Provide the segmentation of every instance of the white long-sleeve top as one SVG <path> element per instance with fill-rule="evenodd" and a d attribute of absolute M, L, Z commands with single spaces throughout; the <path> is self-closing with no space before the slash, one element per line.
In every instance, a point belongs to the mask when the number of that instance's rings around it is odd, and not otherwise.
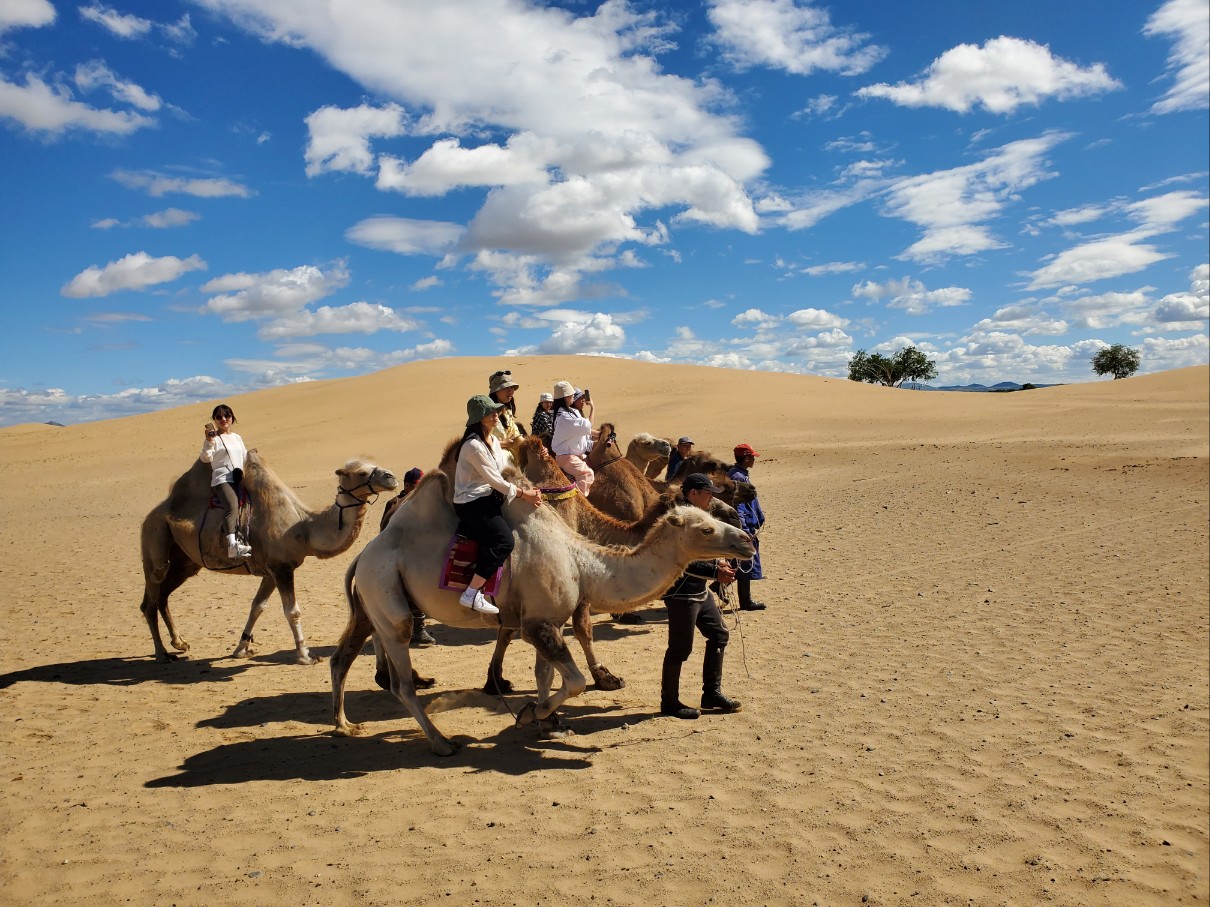
<path fill-rule="evenodd" d="M 593 443 L 591 434 L 593 426 L 590 420 L 572 410 L 558 410 L 555 418 L 551 444 L 551 450 L 556 456 L 570 454 L 583 457 L 591 450 Z"/>
<path fill-rule="evenodd" d="M 510 503 L 518 493 L 516 486 L 504 479 L 501 473 L 509 461 L 498 440 L 490 434 L 486 445 L 479 437 L 472 437 L 463 443 L 457 462 L 453 500 L 455 504 L 465 504 L 489 494 L 494 490 L 501 492 Z"/>
<path fill-rule="evenodd" d="M 236 468 L 243 468 L 247 455 L 247 449 L 240 434 L 228 432 L 214 437 L 207 437 L 203 444 L 200 457 L 203 462 L 210 463 L 212 467 L 212 487 L 231 481 L 232 471 Z"/>

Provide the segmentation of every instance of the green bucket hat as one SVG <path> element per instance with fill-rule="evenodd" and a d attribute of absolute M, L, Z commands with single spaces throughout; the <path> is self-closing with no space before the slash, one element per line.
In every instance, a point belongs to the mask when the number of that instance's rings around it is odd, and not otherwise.
<path fill-rule="evenodd" d="M 476 395 L 467 400 L 467 410 L 468 418 L 465 426 L 469 427 L 478 424 L 485 417 L 504 408 L 505 404 L 495 402 L 486 395 Z"/>

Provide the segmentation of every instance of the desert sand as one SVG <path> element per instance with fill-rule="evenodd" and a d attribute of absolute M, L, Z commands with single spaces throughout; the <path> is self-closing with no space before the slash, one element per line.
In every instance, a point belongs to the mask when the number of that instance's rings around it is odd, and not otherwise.
<path fill-rule="evenodd" d="M 331 735 L 329 664 L 300 667 L 276 596 L 259 622 L 255 657 L 231 659 L 257 580 L 203 573 L 174 594 L 171 607 L 191 650 L 176 663 L 157 664 L 143 616 L 138 531 L 143 517 L 196 457 L 210 404 L 68 428 L 26 425 L 0 430 L 0 583 L 3 593 L 0 901 L 6 904 L 674 905 L 1204 904 L 1210 894 L 1209 371 L 1206 367 L 1011 394 L 911 393 L 829 379 L 579 357 L 429 360 L 359 378 L 282 387 L 231 399 L 244 437 L 313 508 L 333 502 L 336 467 L 359 456 L 395 470 L 432 466 L 494 368 L 513 369 L 523 421 L 557 378 L 586 386 L 623 441 L 639 431 L 695 437 L 699 448 L 724 454 L 744 440 L 761 452 L 752 474 L 769 519 L 761 544 L 768 578 L 753 587 L 769 610 L 735 617 L 724 689 L 744 702 L 743 712 L 684 721 L 656 716 L 665 612 L 653 606 L 641 627 L 597 619 L 598 654 L 628 685 L 617 693 L 590 689 L 562 711 L 576 735 L 545 741 L 482 692 L 492 634 L 433 626 L 441 644 L 415 653 L 417 667 L 438 681 L 421 699 L 460 752 L 438 759 L 400 704 L 375 686 L 368 652 L 351 669 L 348 714 L 371 732 L 355 740 Z M 346 620 L 341 578 L 352 557 L 377 531 L 381 499 L 349 553 L 299 569 L 298 594 L 311 652 L 329 656 Z M 532 649 L 517 641 L 505 662 L 516 709 L 534 690 Z M 694 696 L 700 677 L 700 638 L 684 673 L 683 690 Z"/>

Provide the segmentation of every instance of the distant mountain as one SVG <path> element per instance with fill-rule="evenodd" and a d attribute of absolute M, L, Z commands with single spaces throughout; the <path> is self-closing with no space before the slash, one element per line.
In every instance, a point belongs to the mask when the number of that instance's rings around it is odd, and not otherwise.
<path fill-rule="evenodd" d="M 52 420 L 47 420 L 44 424 L 49 426 L 58 427 L 65 427 L 63 424 Z"/>
<path fill-rule="evenodd" d="M 990 387 L 980 384 L 972 384 L 960 386 L 949 386 L 935 387 L 926 384 L 912 383 L 905 383 L 900 387 L 911 390 L 934 391 L 967 392 L 1005 392 L 1026 390 L 1026 386 L 1015 382 L 1003 381 Z M 1029 388 L 1040 388 L 1054 386 L 1049 384 L 1030 384 Z"/>

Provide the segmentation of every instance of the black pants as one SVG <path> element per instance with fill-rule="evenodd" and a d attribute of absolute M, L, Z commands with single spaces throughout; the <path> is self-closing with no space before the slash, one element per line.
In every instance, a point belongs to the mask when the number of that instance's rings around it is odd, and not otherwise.
<path fill-rule="evenodd" d="M 729 634 L 713 595 L 708 591 L 704 600 L 698 601 L 674 597 L 664 599 L 668 614 L 668 646 L 665 658 L 684 662 L 692 652 L 695 626 L 707 641 L 709 650 L 722 650 L 729 642 Z"/>
<path fill-rule="evenodd" d="M 508 558 L 514 547 L 512 531 L 502 515 L 503 494 L 493 493 L 464 504 L 454 504 L 455 511 L 459 518 L 457 533 L 475 540 L 478 544 L 478 552 L 474 574 L 489 580 L 495 572 Z"/>

